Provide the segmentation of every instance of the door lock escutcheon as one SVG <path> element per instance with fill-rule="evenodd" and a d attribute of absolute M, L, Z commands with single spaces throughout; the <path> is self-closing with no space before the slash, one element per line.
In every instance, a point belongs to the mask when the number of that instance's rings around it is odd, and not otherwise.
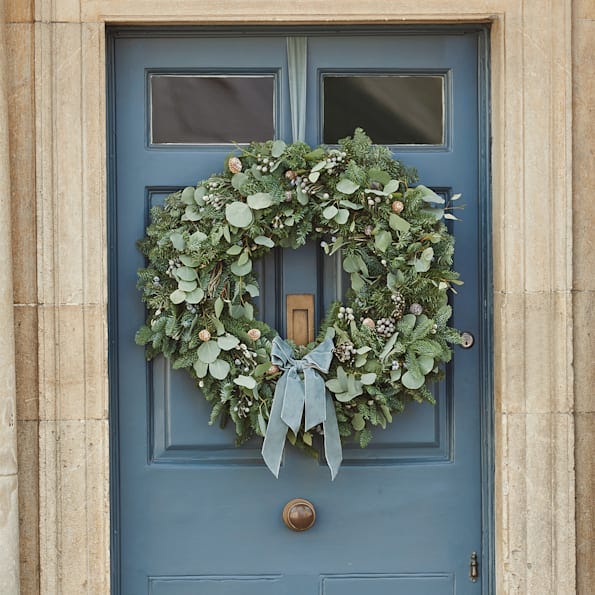
<path fill-rule="evenodd" d="M 461 334 L 461 347 L 465 349 L 469 349 L 470 348 L 474 345 L 475 341 L 473 334 L 467 331 L 466 331 Z"/>

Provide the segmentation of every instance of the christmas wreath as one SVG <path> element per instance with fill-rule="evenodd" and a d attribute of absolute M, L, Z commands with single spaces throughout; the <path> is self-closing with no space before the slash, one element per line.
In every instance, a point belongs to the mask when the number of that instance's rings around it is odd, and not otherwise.
<path fill-rule="evenodd" d="M 238 445 L 256 435 L 264 437 L 263 459 L 277 476 L 285 441 L 317 454 L 316 434 L 323 434 L 325 453 L 333 478 L 341 462 L 341 441 L 354 434 L 363 448 L 371 441 L 373 426 L 386 427 L 410 400 L 435 402 L 427 385 L 443 377 L 442 364 L 451 360 L 451 344 L 460 343 L 459 333 L 447 325 L 452 313 L 446 295 L 459 278 L 452 268 L 454 241 L 442 219 L 455 219 L 444 199 L 423 185 L 411 186 L 414 173 L 392 158 L 389 149 L 374 145 L 359 128 L 352 137 L 341 140 L 337 148 L 312 148 L 302 142 L 287 144 L 281 140 L 253 143 L 227 158 L 225 171 L 168 196 L 163 205 L 152 208 L 152 220 L 138 246 L 149 262 L 138 273 L 138 286 L 148 310 L 147 321 L 137 333 L 136 342 L 146 346 L 147 359 L 162 353 L 176 369 L 187 369 L 212 407 L 210 423 L 234 421 Z M 296 248 L 315 237 L 328 255 L 340 253 L 343 270 L 350 275 L 351 286 L 343 303 L 335 302 L 326 314 L 315 343 L 298 347 L 280 338 L 275 330 L 255 318 L 254 300 L 260 292 L 252 264 L 275 247 Z"/>

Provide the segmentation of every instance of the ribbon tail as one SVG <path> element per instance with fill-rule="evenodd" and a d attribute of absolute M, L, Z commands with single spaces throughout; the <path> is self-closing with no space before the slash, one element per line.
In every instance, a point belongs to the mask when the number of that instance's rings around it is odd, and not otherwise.
<path fill-rule="evenodd" d="M 307 367 L 304 371 L 305 399 L 305 430 L 307 431 L 313 427 L 325 421 L 327 417 L 325 401 L 325 397 L 326 391 L 324 379 L 314 370 Z"/>
<path fill-rule="evenodd" d="M 342 449 L 335 409 L 331 396 L 327 392 L 326 399 L 326 419 L 323 425 L 324 433 L 324 447 L 327 464 L 331 472 L 331 479 L 334 480 L 339 470 L 342 460 Z"/>
<path fill-rule="evenodd" d="M 275 477 L 278 478 L 280 466 L 284 448 L 287 431 L 287 427 L 281 418 L 281 414 L 285 392 L 285 387 L 284 376 L 278 380 L 272 405 L 268 424 L 263 443 L 261 452 L 263 460 Z"/>
<path fill-rule="evenodd" d="M 284 390 L 283 403 L 281 411 L 281 418 L 286 425 L 292 429 L 293 433 L 297 436 L 300 428 L 303 413 L 305 397 L 304 387 L 295 368 L 292 368 L 284 374 L 285 379 Z"/>

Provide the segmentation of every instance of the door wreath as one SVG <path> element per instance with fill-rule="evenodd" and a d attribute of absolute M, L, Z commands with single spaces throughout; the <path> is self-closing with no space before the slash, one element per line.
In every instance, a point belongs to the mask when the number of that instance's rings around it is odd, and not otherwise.
<path fill-rule="evenodd" d="M 317 456 L 316 434 L 324 435 L 324 452 L 334 479 L 341 462 L 341 442 L 353 434 L 363 448 L 370 442 L 374 425 L 384 427 L 412 401 L 435 403 L 429 385 L 444 376 L 441 365 L 451 360 L 451 345 L 461 342 L 459 333 L 447 324 L 452 316 L 446 293 L 461 282 L 452 268 L 454 241 L 443 220 L 454 219 L 451 202 L 460 198 L 456 194 L 448 202 L 424 185 L 411 186 L 414 174 L 393 157 L 387 148 L 374 145 L 360 128 L 350 137 L 340 141 L 338 147 L 310 147 L 302 142 L 287 144 L 281 140 L 252 143 L 226 159 L 225 170 L 167 197 L 163 206 L 154 207 L 140 250 L 147 258 L 147 266 L 138 271 L 138 285 L 148 311 L 146 324 L 137 331 L 136 342 L 146 346 L 147 359 L 162 353 L 175 369 L 187 369 L 212 407 L 210 422 L 233 420 L 239 445 L 256 435 L 263 437 L 263 459 L 277 477 L 286 440 Z M 280 338 L 275 330 L 255 317 L 254 299 L 260 293 L 253 263 L 275 247 L 296 248 L 315 238 L 328 256 L 338 252 L 351 284 L 344 301 L 331 304 L 314 343 L 298 347 Z"/>

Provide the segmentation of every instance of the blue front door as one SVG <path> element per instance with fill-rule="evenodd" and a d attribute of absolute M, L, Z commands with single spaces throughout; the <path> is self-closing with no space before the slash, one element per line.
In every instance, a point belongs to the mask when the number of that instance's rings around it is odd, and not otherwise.
<path fill-rule="evenodd" d="M 481 581 L 469 580 L 470 553 L 477 552 L 481 566 L 482 536 L 480 348 L 457 349 L 445 381 L 435 389 L 438 404 L 412 404 L 386 431 L 378 430 L 368 448 L 346 445 L 342 469 L 333 483 L 324 464 L 287 447 L 279 480 L 261 462 L 259 442 L 233 447 L 233 429 L 208 426 L 209 408 L 190 379 L 160 358 L 148 364 L 133 338 L 146 315 L 134 282 L 143 260 L 134 243 L 143 236 L 150 208 L 172 191 L 218 172 L 233 146 L 223 144 L 217 134 L 267 135 L 291 141 L 291 118 L 286 35 L 224 32 L 200 35 L 187 31 L 146 36 L 124 31 L 112 36 L 113 170 L 111 292 L 113 473 L 114 586 L 122 595 L 360 595 L 468 595 L 481 593 Z M 482 325 L 479 150 L 478 33 L 428 34 L 338 34 L 308 33 L 306 113 L 306 141 L 313 145 L 336 140 L 331 136 L 361 119 L 408 165 L 415 166 L 423 183 L 446 195 L 463 192 L 462 220 L 453 226 L 457 244 L 455 268 L 466 282 L 453 299 L 454 325 L 477 336 Z M 286 294 L 316 294 L 317 322 L 329 301 L 342 291 L 338 267 L 311 244 L 300 250 L 277 253 L 261 265 L 261 317 L 284 333 Z M 317 523 L 305 533 L 291 532 L 281 521 L 283 505 L 295 497 L 308 498 L 316 507 Z M 201 109 L 222 123 L 211 128 L 192 119 Z M 250 105 L 236 118 L 233 94 Z M 402 106 L 395 116 L 393 103 Z"/>

